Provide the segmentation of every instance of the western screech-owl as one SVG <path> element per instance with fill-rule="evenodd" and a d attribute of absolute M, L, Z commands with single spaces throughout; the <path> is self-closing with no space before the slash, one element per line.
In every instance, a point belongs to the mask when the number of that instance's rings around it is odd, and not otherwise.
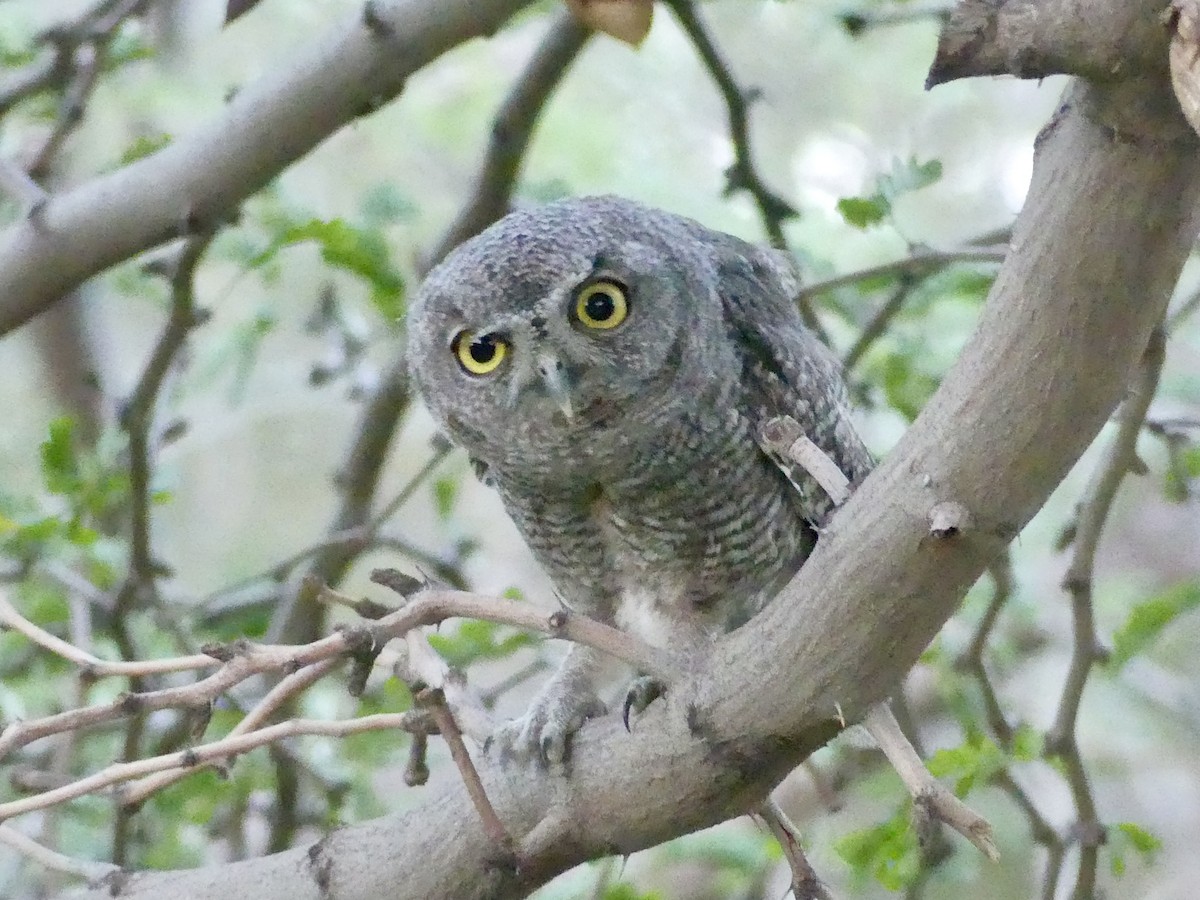
<path fill-rule="evenodd" d="M 854 483 L 866 475 L 871 460 L 850 421 L 839 363 L 802 322 L 793 300 L 797 284 L 790 257 L 705 228 L 699 223 L 616 197 L 570 199 L 512 213 L 452 253 L 429 274 L 408 316 L 410 369 L 434 417 L 498 490 L 511 517 L 570 609 L 629 630 L 658 645 L 689 649 L 749 619 L 795 573 L 814 545 L 813 523 L 823 521 L 832 503 L 807 472 L 763 449 L 759 429 L 774 416 L 791 416 Z M 604 710 L 593 685 L 599 654 L 575 645 L 523 718 L 502 727 L 496 736 L 508 753 L 559 763 L 566 757 L 570 737 L 585 719 Z"/>

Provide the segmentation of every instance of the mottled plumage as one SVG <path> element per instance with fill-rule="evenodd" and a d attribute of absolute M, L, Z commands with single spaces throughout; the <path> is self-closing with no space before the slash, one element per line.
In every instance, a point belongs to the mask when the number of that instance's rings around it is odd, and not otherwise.
<path fill-rule="evenodd" d="M 831 504 L 809 475 L 762 450 L 758 431 L 772 416 L 791 415 L 854 482 L 866 475 L 871 460 L 849 421 L 838 361 L 802 324 L 792 298 L 796 285 L 790 259 L 688 221 L 614 196 L 566 200 L 513 213 L 455 251 L 428 276 L 409 315 L 411 370 L 432 413 L 502 495 L 507 510 L 570 608 L 639 632 L 652 643 L 695 644 L 739 624 L 763 606 L 802 563 Z M 571 733 L 599 708 L 591 683 L 596 657 L 576 647 L 524 718 L 501 731 L 501 742 L 519 753 L 536 750 L 549 759 L 562 759 Z"/>

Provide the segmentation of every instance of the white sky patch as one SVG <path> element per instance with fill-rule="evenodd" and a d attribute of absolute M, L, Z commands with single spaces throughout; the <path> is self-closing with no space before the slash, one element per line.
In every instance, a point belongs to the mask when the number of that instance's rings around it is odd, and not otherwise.
<path fill-rule="evenodd" d="M 1023 207 L 1031 181 L 1033 162 L 1033 148 L 1031 144 L 1015 144 L 1001 171 L 1000 187 L 1004 203 L 1014 214 Z"/>
<path fill-rule="evenodd" d="M 872 169 L 867 155 L 857 143 L 850 140 L 828 136 L 813 138 L 792 160 L 793 179 L 802 194 L 802 205 L 811 206 L 830 212 L 835 211 L 837 201 L 845 197 L 857 195 L 869 189 L 867 179 Z"/>

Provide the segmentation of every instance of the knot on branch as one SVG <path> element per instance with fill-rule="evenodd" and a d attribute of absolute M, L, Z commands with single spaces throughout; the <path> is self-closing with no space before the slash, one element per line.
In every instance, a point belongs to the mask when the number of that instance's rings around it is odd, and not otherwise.
<path fill-rule="evenodd" d="M 384 19 L 379 10 L 375 0 L 368 0 L 363 4 L 362 19 L 363 24 L 374 37 L 380 39 L 387 39 L 393 37 L 395 33 L 394 27 Z"/>
<path fill-rule="evenodd" d="M 123 692 L 117 697 L 114 705 L 124 713 L 131 715 L 136 713 L 141 710 L 144 704 L 142 696 L 136 693 L 128 692 Z"/>
<path fill-rule="evenodd" d="M 351 696 L 360 697 L 365 689 L 366 683 L 385 644 L 376 640 L 375 634 L 369 629 L 358 626 L 339 626 L 337 630 L 343 635 L 347 645 L 347 654 L 353 663 L 348 678 L 347 689 Z"/>
<path fill-rule="evenodd" d="M 382 568 L 371 571 L 370 580 L 375 583 L 388 588 L 408 600 L 415 593 L 425 586 L 421 580 L 392 568 Z"/>
<path fill-rule="evenodd" d="M 952 538 L 973 527 L 973 519 L 968 509 L 960 502 L 951 500 L 937 503 L 930 509 L 928 517 L 929 525 L 929 536 L 939 540 L 944 540 Z"/>
<path fill-rule="evenodd" d="M 238 656 L 244 654 L 251 645 L 246 639 L 239 639 L 229 643 L 208 642 L 202 645 L 200 649 L 201 653 L 223 663 L 226 663 Z"/>
<path fill-rule="evenodd" d="M 561 633 L 566 627 L 568 623 L 570 615 L 568 610 L 564 609 L 559 609 L 550 615 L 547 620 L 548 626 L 556 635 Z"/>
<path fill-rule="evenodd" d="M 1098 847 L 1107 843 L 1107 829 L 1103 824 L 1095 820 L 1075 822 L 1071 829 L 1069 836 L 1083 848 Z"/>

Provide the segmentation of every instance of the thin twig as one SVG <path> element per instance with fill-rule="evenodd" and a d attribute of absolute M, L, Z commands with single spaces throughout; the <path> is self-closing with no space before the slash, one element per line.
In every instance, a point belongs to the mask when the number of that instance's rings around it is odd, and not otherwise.
<path fill-rule="evenodd" d="M 121 425 L 128 434 L 130 463 L 131 524 L 130 529 L 130 572 L 126 583 L 118 594 L 115 614 L 118 618 L 143 591 L 153 591 L 158 573 L 150 542 L 151 468 L 150 434 L 155 405 L 169 369 L 191 330 L 196 324 L 194 282 L 195 270 L 213 238 L 213 233 L 203 233 L 187 239 L 182 246 L 171 282 L 172 294 L 171 311 L 166 325 L 121 416 Z"/>
<path fill-rule="evenodd" d="M 379 621 L 375 627 L 380 633 L 393 636 L 421 625 L 432 625 L 451 617 L 478 618 L 501 623 L 589 646 L 667 683 L 679 681 L 680 671 L 670 654 L 626 632 L 565 609 L 557 610 L 548 616 L 526 604 L 504 598 L 494 598 L 468 593 L 448 590 L 422 592 L 400 610 Z M 389 570 L 375 570 L 371 580 L 387 585 Z"/>
<path fill-rule="evenodd" d="M 288 737 L 307 735 L 342 737 L 367 731 L 424 728 L 425 714 L 410 710 L 403 713 L 385 713 L 338 721 L 298 719 L 289 720 L 245 734 L 228 736 L 219 740 L 180 752 L 129 762 L 117 763 L 101 771 L 60 788 L 31 797 L 0 804 L 0 821 L 94 793 L 117 784 L 157 772 L 195 766 L 242 753 Z"/>
<path fill-rule="evenodd" d="M 999 854 L 993 838 L 990 824 L 958 799 L 949 789 L 933 778 L 905 736 L 885 702 L 871 708 L 862 722 L 878 744 L 912 795 L 914 803 L 914 813 L 918 816 L 929 816 L 950 826 L 970 841 L 993 862 L 998 860 Z M 926 830 L 917 827 L 918 834 Z"/>
<path fill-rule="evenodd" d="M 81 667 L 85 676 L 91 678 L 114 676 L 134 677 L 194 670 L 219 665 L 218 661 L 204 654 L 152 660 L 126 661 L 114 661 L 104 660 L 40 628 L 21 615 L 6 597 L 0 592 L 0 623 L 22 634 L 39 646 Z"/>
<path fill-rule="evenodd" d="M 1011 747 L 1014 732 L 1005 715 L 987 672 L 984 657 L 988 642 L 1001 612 L 1010 598 L 1013 590 L 1010 554 L 1006 551 L 989 569 L 994 585 L 994 591 L 969 643 L 956 662 L 957 666 L 973 675 L 982 692 L 989 726 L 1002 746 Z"/>
<path fill-rule="evenodd" d="M 486 791 L 463 740 L 461 732 L 441 690 L 437 688 L 428 688 L 418 694 L 416 699 L 420 707 L 427 709 L 434 719 L 464 782 L 465 786 L 489 839 L 500 853 L 513 856 L 515 846 L 511 836 L 499 818 L 487 795 Z"/>
<path fill-rule="evenodd" d="M 888 299 L 877 311 L 863 328 L 853 344 L 842 359 L 843 368 L 848 371 L 854 367 L 870 348 L 885 332 L 910 296 L 917 282 L 912 275 L 901 275 L 899 282 Z"/>
<path fill-rule="evenodd" d="M 263 726 L 269 717 L 286 702 L 318 681 L 344 661 L 341 657 L 332 657 L 318 662 L 288 676 L 275 685 L 229 732 L 228 737 L 250 733 Z M 200 765 L 170 770 L 148 776 L 122 790 L 120 801 L 122 806 L 136 808 L 154 793 L 210 766 Z"/>
<path fill-rule="evenodd" d="M 810 299 L 821 294 L 840 288 L 879 278 L 898 277 L 906 275 L 920 276 L 954 263 L 1001 263 L 1009 251 L 1007 246 L 998 247 L 968 247 L 946 251 L 919 249 L 905 258 L 837 276 L 803 287 L 798 293 L 797 299 Z"/>
<path fill-rule="evenodd" d="M 1074 649 L 1053 724 L 1047 735 L 1046 752 L 1061 759 L 1078 817 L 1074 836 L 1081 847 L 1073 899 L 1086 900 L 1094 895 L 1099 846 L 1104 840 L 1104 829 L 1097 816 L 1094 798 L 1076 738 L 1076 725 L 1083 694 L 1091 669 L 1101 654 L 1095 632 L 1092 586 L 1095 559 L 1099 541 L 1118 489 L 1126 474 L 1138 466 L 1136 444 L 1157 387 L 1165 355 L 1165 337 L 1161 327 L 1153 332 L 1128 395 L 1116 416 L 1116 434 L 1097 466 L 1080 502 L 1073 539 L 1074 551 L 1062 584 L 1071 598 L 1074 633 Z"/>
<path fill-rule="evenodd" d="M 790 416 L 778 416 L 765 423 L 761 430 L 760 436 L 765 445 L 780 455 L 797 463 L 811 476 L 826 493 L 835 507 L 843 504 L 850 495 L 850 481 L 833 460 L 805 434 L 799 423 Z"/>
<path fill-rule="evenodd" d="M 142 7 L 148 5 L 148 0 L 104 0 L 71 21 L 56 24 L 42 32 L 34 41 L 38 44 L 47 45 L 47 50 L 25 67 L 10 75 L 0 87 L 0 116 L 4 115 L 16 104 L 27 98 L 46 91 L 55 90 L 67 84 L 74 70 L 75 53 L 82 44 L 100 41 L 107 41 L 123 21 L 141 11 Z"/>
<path fill-rule="evenodd" d="M 670 654 L 615 628 L 562 609 L 548 616 L 516 601 L 455 591 L 430 591 L 420 594 L 407 605 L 369 625 L 346 629 L 301 646 L 244 643 L 206 648 L 213 656 L 226 660 L 216 672 L 192 684 L 123 695 L 108 704 L 71 710 L 38 719 L 11 723 L 0 732 L 0 760 L 17 748 L 51 735 L 165 708 L 201 708 L 218 696 L 253 675 L 269 672 L 293 672 L 331 657 L 351 656 L 365 647 L 382 647 L 389 641 L 421 626 L 437 624 L 451 617 L 480 618 L 591 646 L 669 684 L 679 681 L 679 668 Z"/>
<path fill-rule="evenodd" d="M 93 883 L 98 882 L 105 877 L 121 870 L 119 866 L 109 863 L 73 858 L 57 852 L 35 841 L 11 826 L 0 824 L 0 842 L 7 845 L 45 868 L 73 876 L 84 878 Z"/>
<path fill-rule="evenodd" d="M 367 522 L 362 529 L 367 539 L 372 539 L 381 527 L 401 508 L 408 502 L 419 487 L 445 459 L 453 449 L 453 445 L 444 440 L 438 440 L 435 445 L 433 455 L 397 494 L 394 498 L 383 506 L 380 511 Z"/>
<path fill-rule="evenodd" d="M 905 0 L 905 2 L 880 4 L 841 14 L 839 17 L 842 25 L 851 37 L 857 37 L 865 31 L 871 29 L 905 24 L 915 21 L 924 21 L 932 19 L 946 20 L 954 5 L 937 0 L 930 2 L 918 2 L 918 0 Z"/>
<path fill-rule="evenodd" d="M 0 190 L 21 205 L 27 213 L 36 209 L 49 198 L 49 194 L 20 166 L 8 159 L 0 157 Z"/>
<path fill-rule="evenodd" d="M 768 798 L 756 811 L 777 841 L 788 863 L 792 875 L 791 888 L 794 900 L 831 900 L 829 892 L 812 867 L 803 851 L 800 841 L 799 831 L 772 796 Z"/>
<path fill-rule="evenodd" d="M 768 187 L 756 167 L 753 156 L 749 126 L 749 108 L 759 92 L 742 89 L 735 80 L 727 63 L 698 13 L 696 4 L 691 0 L 666 0 L 712 78 L 726 106 L 730 137 L 734 152 L 734 162 L 726 171 L 726 195 L 742 189 L 750 195 L 756 206 L 771 245 L 780 250 L 789 250 L 782 223 L 799 215 L 792 205 Z M 801 294 L 796 299 L 806 326 L 816 333 L 824 343 L 829 344 L 828 336 L 816 315 L 809 296 Z"/>
<path fill-rule="evenodd" d="M 1189 297 L 1178 303 L 1174 310 L 1169 313 L 1164 324 L 1164 330 L 1169 334 L 1175 333 L 1182 324 L 1200 308 L 1200 290 L 1196 290 Z"/>
<path fill-rule="evenodd" d="M 507 693 L 548 668 L 549 664 L 546 660 L 539 657 L 484 690 L 480 694 L 480 700 L 485 709 L 492 710 L 499 699 Z"/>
<path fill-rule="evenodd" d="M 465 589 L 466 580 L 456 561 L 443 559 L 414 545 L 400 537 L 380 535 L 381 529 L 412 496 L 447 456 L 452 447 L 444 442 L 438 442 L 432 456 L 383 509 L 366 523 L 343 532 L 332 533 L 315 543 L 273 564 L 267 569 L 241 579 L 216 590 L 197 604 L 207 618 L 216 618 L 233 610 L 270 605 L 277 601 L 278 590 L 238 596 L 241 592 L 267 581 L 282 582 L 300 565 L 313 557 L 331 550 L 342 550 L 355 553 L 384 548 L 398 551 L 428 568 L 439 579 L 456 588 Z M 311 574 L 307 576 L 320 584 L 321 578 Z"/>

